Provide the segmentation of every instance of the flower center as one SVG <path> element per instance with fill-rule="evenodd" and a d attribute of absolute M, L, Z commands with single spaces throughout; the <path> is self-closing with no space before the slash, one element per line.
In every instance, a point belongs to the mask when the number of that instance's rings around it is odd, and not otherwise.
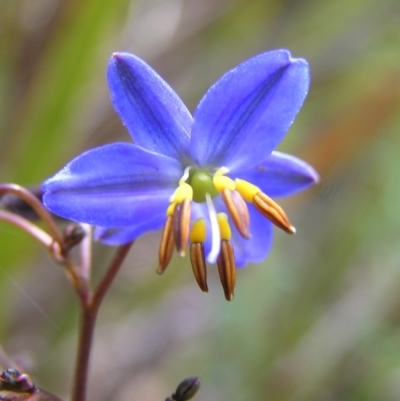
<path fill-rule="evenodd" d="M 205 169 L 187 167 L 179 181 L 178 186 L 171 196 L 162 236 L 159 254 L 159 266 L 157 272 L 162 274 L 171 260 L 172 254 L 175 247 L 180 257 L 185 255 L 187 245 L 190 244 L 190 258 L 194 274 L 201 289 L 207 292 L 206 263 L 205 251 L 207 246 L 207 261 L 217 264 L 220 277 L 227 301 L 232 299 L 236 276 L 234 250 L 231 241 L 232 236 L 230 222 L 235 227 L 238 234 L 245 239 L 250 239 L 250 218 L 247 203 L 252 204 L 255 209 L 277 226 L 288 233 L 294 233 L 295 229 L 290 223 L 282 208 L 255 186 L 249 182 L 239 179 L 234 180 L 227 176 L 228 170 L 224 166 L 212 173 Z M 192 202 L 206 204 L 206 208 L 197 208 L 196 219 L 192 213 Z M 212 199 L 220 195 L 224 206 L 219 202 L 214 202 L 219 205 L 217 211 Z M 197 216 L 201 209 L 205 216 Z"/>
<path fill-rule="evenodd" d="M 189 170 L 189 176 L 186 182 L 192 187 L 193 191 L 193 201 L 198 203 L 202 203 L 206 201 L 206 194 L 209 194 L 211 198 L 216 197 L 219 193 L 213 182 L 213 177 L 207 170 L 193 169 Z"/>

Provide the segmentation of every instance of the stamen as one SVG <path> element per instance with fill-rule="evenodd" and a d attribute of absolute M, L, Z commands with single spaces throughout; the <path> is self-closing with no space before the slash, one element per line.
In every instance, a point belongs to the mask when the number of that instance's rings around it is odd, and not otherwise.
<path fill-rule="evenodd" d="M 167 267 L 172 257 L 174 247 L 173 224 L 173 219 L 172 215 L 168 215 L 163 229 L 162 237 L 160 246 L 159 251 L 159 265 L 157 271 L 156 269 L 157 274 L 161 275 Z"/>
<path fill-rule="evenodd" d="M 185 199 L 193 200 L 193 191 L 192 187 L 188 184 L 184 182 L 177 187 L 174 193 L 170 198 L 169 200 L 172 204 L 172 202 L 179 203 L 183 202 L 184 198 Z"/>
<path fill-rule="evenodd" d="M 211 244 L 211 248 L 210 252 L 207 257 L 207 260 L 211 263 L 215 263 L 216 260 L 220 252 L 220 238 L 221 240 L 218 224 L 216 211 L 214 206 L 210 195 L 207 192 L 205 195 L 207 208 L 208 208 L 209 215 L 211 227 L 211 237 L 212 239 Z"/>
<path fill-rule="evenodd" d="M 232 191 L 226 188 L 221 193 L 224 202 L 235 226 L 241 235 L 245 238 L 250 238 L 249 229 L 250 220 L 247 206 L 240 194 L 236 191 Z"/>
<path fill-rule="evenodd" d="M 192 243 L 190 246 L 190 258 L 193 271 L 196 281 L 203 292 L 208 292 L 206 264 L 205 260 L 204 247 L 203 243 Z"/>
<path fill-rule="evenodd" d="M 263 192 L 259 192 L 257 195 L 261 198 L 261 200 L 267 204 L 269 206 L 276 210 L 278 213 L 287 224 L 290 225 L 290 223 L 285 212 L 284 211 L 280 206 L 264 193 Z"/>
<path fill-rule="evenodd" d="M 254 201 L 253 203 L 255 207 L 262 215 L 270 220 L 274 224 L 289 234 L 294 234 L 296 231 L 294 227 L 290 223 L 286 215 L 281 208 L 279 208 L 283 213 L 282 215 L 279 210 L 271 206 L 266 203 L 261 195 L 266 195 L 260 192 L 254 197 Z"/>
<path fill-rule="evenodd" d="M 254 196 L 261 191 L 258 187 L 244 180 L 239 179 L 235 179 L 236 189 L 245 200 L 250 203 L 253 203 Z"/>
<path fill-rule="evenodd" d="M 222 175 L 214 175 L 213 180 L 214 185 L 218 191 L 219 192 L 221 192 L 226 188 L 232 191 L 234 191 L 236 187 L 234 181 L 230 178 L 226 176 Z"/>
<path fill-rule="evenodd" d="M 217 260 L 217 264 L 221 283 L 223 288 L 226 300 L 231 301 L 234 296 L 234 289 L 236 281 L 236 269 L 233 246 L 230 241 L 226 240 L 221 240 L 221 250 Z"/>
<path fill-rule="evenodd" d="M 180 203 L 176 204 L 174 209 L 173 220 L 173 235 L 176 247 L 178 253 L 182 258 L 185 254 L 186 248 L 188 241 L 189 237 L 189 233 L 191 212 L 191 200 L 186 198 Z"/>
<path fill-rule="evenodd" d="M 168 207 L 166 212 L 167 216 L 173 216 L 174 212 L 174 211 L 176 204 L 175 202 L 172 202 Z"/>
<path fill-rule="evenodd" d="M 220 233 L 221 237 L 221 240 L 225 240 L 229 241 L 231 238 L 231 231 L 228 220 L 227 215 L 224 213 L 218 213 L 217 216 L 217 220 Z"/>
<path fill-rule="evenodd" d="M 217 218 L 219 228 L 221 235 L 221 248 L 220 253 L 217 260 L 217 264 L 221 283 L 223 287 L 225 295 L 225 298 L 229 301 L 233 299 L 235 283 L 236 281 L 236 269 L 233 246 L 230 241 L 231 237 L 231 231 L 226 213 L 218 213 Z"/>
<path fill-rule="evenodd" d="M 244 180 L 235 179 L 236 189 L 247 202 L 251 202 L 260 213 L 274 224 L 289 234 L 294 234 L 296 231 L 289 221 L 285 213 L 281 207 L 254 185 Z"/>
<path fill-rule="evenodd" d="M 208 292 L 206 264 L 203 244 L 206 238 L 206 225 L 204 219 L 200 218 L 193 223 L 192 228 L 190 232 L 190 255 L 191 263 L 194 275 L 197 282 L 200 288 L 204 292 Z"/>
<path fill-rule="evenodd" d="M 204 218 L 199 218 L 199 219 L 193 222 L 191 231 L 190 232 L 190 242 L 195 243 L 204 243 L 206 238 L 206 227 L 205 223 Z"/>

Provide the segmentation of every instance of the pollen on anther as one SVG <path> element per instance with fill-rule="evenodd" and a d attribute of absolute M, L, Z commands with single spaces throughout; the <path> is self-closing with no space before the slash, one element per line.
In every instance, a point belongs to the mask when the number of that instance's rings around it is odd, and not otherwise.
<path fill-rule="evenodd" d="M 231 238 L 231 229 L 229 224 L 227 215 L 224 213 L 218 213 L 217 215 L 217 219 L 220 233 L 221 237 L 221 240 L 225 240 L 229 241 Z"/>
<path fill-rule="evenodd" d="M 253 203 L 254 197 L 255 195 L 261 191 L 258 187 L 244 180 L 239 179 L 235 179 L 235 181 L 236 189 L 245 200 L 250 203 Z"/>
<path fill-rule="evenodd" d="M 190 233 L 190 238 L 189 238 L 191 243 L 204 243 L 204 242 L 206 238 L 206 226 L 205 222 L 203 218 L 201 218 L 192 223 L 192 227 Z"/>
<path fill-rule="evenodd" d="M 193 190 L 192 188 L 189 184 L 185 183 L 181 183 L 176 189 L 174 193 L 170 198 L 170 202 L 180 203 L 184 201 L 184 199 L 187 199 L 192 200 L 193 198 Z"/>
<path fill-rule="evenodd" d="M 222 192 L 224 189 L 228 189 L 232 191 L 234 191 L 236 187 L 234 181 L 230 178 L 226 176 L 222 175 L 214 175 L 213 179 L 213 183 L 216 188 L 218 192 Z"/>

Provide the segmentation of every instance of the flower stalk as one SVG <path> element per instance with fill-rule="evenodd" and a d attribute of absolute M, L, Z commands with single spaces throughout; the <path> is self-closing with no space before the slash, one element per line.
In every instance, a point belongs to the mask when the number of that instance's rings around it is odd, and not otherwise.
<path fill-rule="evenodd" d="M 88 379 L 89 365 L 95 326 L 99 309 L 105 296 L 129 251 L 133 242 L 120 246 L 117 250 L 113 259 L 96 289 L 94 293 L 86 292 L 81 294 L 81 322 L 79 338 L 79 343 L 76 361 L 72 401 L 86 401 L 86 396 Z"/>

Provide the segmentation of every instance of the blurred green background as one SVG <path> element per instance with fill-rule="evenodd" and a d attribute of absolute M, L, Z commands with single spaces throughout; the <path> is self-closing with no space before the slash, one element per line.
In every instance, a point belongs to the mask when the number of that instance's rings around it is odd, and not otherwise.
<path fill-rule="evenodd" d="M 194 281 L 188 260 L 176 260 L 161 278 L 155 274 L 159 234 L 151 234 L 137 242 L 109 294 L 100 315 L 89 386 L 89 400 L 163 400 L 185 376 L 198 375 L 204 381 L 196 400 L 275 401 L 400 400 L 400 2 L 396 0 L 43 0 L 0 0 L 0 181 L 31 185 L 42 182 L 78 153 L 93 146 L 130 138 L 111 108 L 105 78 L 108 57 L 114 50 L 132 51 L 146 60 L 167 80 L 192 110 L 208 87 L 226 71 L 247 58 L 268 49 L 285 48 L 309 61 L 312 73 L 311 91 L 293 127 L 279 149 L 302 157 L 320 171 L 321 184 L 301 195 L 280 201 L 298 229 L 296 237 L 277 232 L 273 249 L 266 262 L 239 270 L 234 302 L 225 302 L 215 267 L 209 269 L 209 294 L 201 293 Z M 38 385 L 68 399 L 75 351 L 78 309 L 76 297 L 62 271 L 35 242 L 4 222 L 0 226 L 0 340 L 6 352 L 32 374 Z M 95 245 L 95 269 L 98 276 L 114 250 Z"/>

